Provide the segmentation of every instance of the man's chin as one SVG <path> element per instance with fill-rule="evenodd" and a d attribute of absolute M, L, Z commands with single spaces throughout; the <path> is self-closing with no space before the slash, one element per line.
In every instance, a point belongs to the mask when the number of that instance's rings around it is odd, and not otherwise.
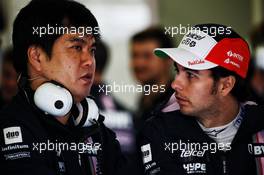
<path fill-rule="evenodd" d="M 185 109 L 181 108 L 180 110 L 182 114 L 190 116 L 195 116 L 195 113 L 192 111 Z"/>
<path fill-rule="evenodd" d="M 74 95 L 74 96 L 73 99 L 74 97 L 74 102 L 77 103 L 81 102 L 83 100 L 88 96 L 91 94 L 87 92 L 88 93 L 77 94 L 79 95 Z"/>

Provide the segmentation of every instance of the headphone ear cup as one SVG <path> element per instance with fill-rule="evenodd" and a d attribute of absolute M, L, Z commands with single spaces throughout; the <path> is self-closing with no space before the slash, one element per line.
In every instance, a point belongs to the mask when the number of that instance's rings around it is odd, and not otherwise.
<path fill-rule="evenodd" d="M 76 126 L 84 127 L 89 126 L 91 126 L 94 122 L 95 119 L 97 121 L 99 117 L 99 110 L 94 100 L 90 98 L 85 98 L 84 100 L 79 103 L 76 104 L 77 109 L 78 107 L 79 115 L 75 117 L 74 118 L 74 122 Z"/>
<path fill-rule="evenodd" d="M 72 107 L 73 103 L 73 98 L 70 92 L 66 89 L 56 84 L 49 82 L 47 82 L 38 87 L 34 94 L 34 102 L 37 107 L 46 113 L 52 115 L 56 117 L 62 117 L 69 113 Z"/>

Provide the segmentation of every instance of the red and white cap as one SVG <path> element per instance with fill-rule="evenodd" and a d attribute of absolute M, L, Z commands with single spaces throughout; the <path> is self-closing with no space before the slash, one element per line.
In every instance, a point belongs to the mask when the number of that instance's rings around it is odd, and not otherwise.
<path fill-rule="evenodd" d="M 250 53 L 248 45 L 244 39 L 240 38 L 224 38 L 219 41 L 217 41 L 211 36 L 204 32 L 200 30 L 190 30 L 183 38 L 179 44 L 178 48 L 157 48 L 154 50 L 154 54 L 162 58 L 169 57 L 182 66 L 190 69 L 197 70 L 205 70 L 220 66 L 225 68 L 236 73 L 242 77 L 245 78 L 247 74 L 250 57 Z"/>

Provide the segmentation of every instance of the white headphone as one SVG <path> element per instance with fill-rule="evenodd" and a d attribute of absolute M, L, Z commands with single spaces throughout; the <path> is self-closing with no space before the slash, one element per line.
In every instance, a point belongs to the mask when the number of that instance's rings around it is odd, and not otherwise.
<path fill-rule="evenodd" d="M 99 116 L 99 110 L 96 104 L 93 99 L 89 98 L 85 98 L 82 102 L 75 104 L 73 104 L 73 99 L 72 95 L 69 90 L 68 90 L 61 85 L 55 82 L 46 82 L 37 88 L 34 94 L 34 102 L 37 107 L 47 114 L 49 114 L 56 117 L 60 117 L 64 116 L 71 111 L 73 105 L 77 105 L 76 106 L 78 110 L 79 111 L 78 116 L 74 116 L 74 124 L 80 126 L 89 126 L 93 124 L 94 120 L 98 120 Z"/>

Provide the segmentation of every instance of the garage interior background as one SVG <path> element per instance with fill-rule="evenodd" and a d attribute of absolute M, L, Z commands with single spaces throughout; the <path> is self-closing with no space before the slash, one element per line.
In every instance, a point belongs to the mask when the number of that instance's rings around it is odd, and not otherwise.
<path fill-rule="evenodd" d="M 94 13 L 99 23 L 103 39 L 108 45 L 111 53 L 110 58 L 111 60 L 105 72 L 105 80 L 110 84 L 129 84 L 136 85 L 137 83 L 133 78 L 129 65 L 130 55 L 129 51 L 130 47 L 129 42 L 132 35 L 139 31 L 144 29 L 149 26 L 154 25 L 162 25 L 165 27 L 171 27 L 180 25 L 185 26 L 201 23 L 220 23 L 232 27 L 244 37 L 248 39 L 250 31 L 264 19 L 264 0 L 191 0 L 76 0 L 83 4 Z M 29 2 L 29 0 L 1 0 L 4 12 L 7 22 L 6 28 L 0 36 L 2 39 L 2 48 L 8 47 L 11 43 L 12 23 L 19 10 Z M 116 98 L 130 109 L 135 109 L 137 100 L 140 94 L 132 93 L 112 93 Z M 181 36 L 177 34 L 174 41 L 179 41 Z"/>

